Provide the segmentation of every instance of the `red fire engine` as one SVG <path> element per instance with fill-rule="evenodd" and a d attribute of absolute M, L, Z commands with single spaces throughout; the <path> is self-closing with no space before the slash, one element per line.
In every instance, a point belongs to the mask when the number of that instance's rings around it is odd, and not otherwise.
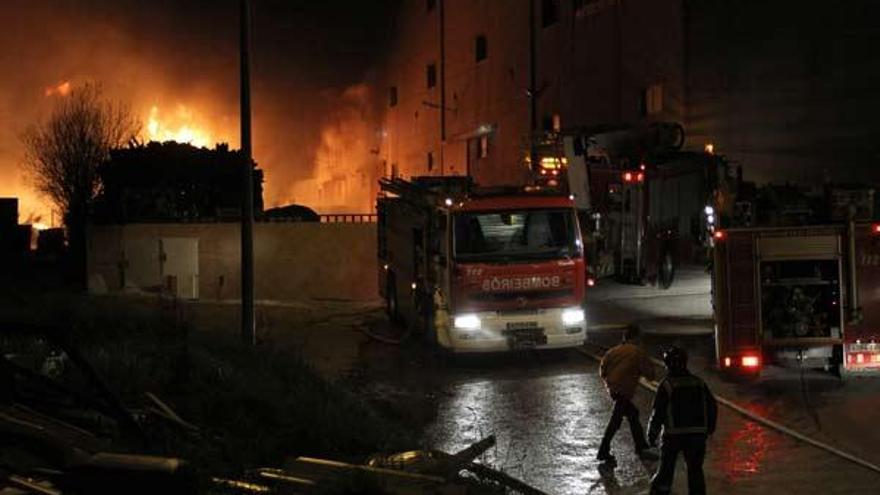
<path fill-rule="evenodd" d="M 542 349 L 581 346 L 585 340 L 586 324 L 583 304 L 586 287 L 592 283 L 586 276 L 582 241 L 573 202 L 568 196 L 525 193 L 521 190 L 476 191 L 467 179 L 460 177 L 420 177 L 412 180 L 390 179 L 381 181 L 382 196 L 377 203 L 378 226 L 379 289 L 391 318 L 422 331 L 439 346 L 455 352 L 502 351 L 521 348 Z"/>
<path fill-rule="evenodd" d="M 613 275 L 624 281 L 638 283 L 651 282 L 666 290 L 673 283 L 677 266 L 682 262 L 705 259 L 708 229 L 715 220 L 714 209 L 717 198 L 730 179 L 727 164 L 723 157 L 712 152 L 681 152 L 684 131 L 679 124 L 656 124 L 652 127 L 588 133 L 550 134 L 544 136 L 538 148 L 538 160 L 534 172 L 536 182 L 542 187 L 559 188 L 573 196 L 584 227 L 591 273 L 599 277 Z"/>
<path fill-rule="evenodd" d="M 810 220 L 783 221 L 783 226 L 720 229 L 714 233 L 713 301 L 716 319 L 716 352 L 719 368 L 732 373 L 758 374 L 766 363 L 835 370 L 842 375 L 880 371 L 880 224 L 867 221 L 873 216 L 873 194 L 871 190 L 865 208 L 850 207 L 847 220 L 839 214 L 828 215 L 818 224 L 810 225 Z"/>

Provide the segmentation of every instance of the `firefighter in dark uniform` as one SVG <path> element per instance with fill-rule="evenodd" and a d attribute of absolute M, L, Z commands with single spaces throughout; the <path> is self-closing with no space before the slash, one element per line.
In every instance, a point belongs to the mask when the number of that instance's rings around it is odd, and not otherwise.
<path fill-rule="evenodd" d="M 714 433 L 717 417 L 717 406 L 715 398 L 703 380 L 689 373 L 687 369 L 687 353 L 682 349 L 674 346 L 664 354 L 664 361 L 668 369 L 668 376 L 659 384 L 648 428 L 648 441 L 652 446 L 656 445 L 656 441 L 662 427 L 663 432 L 659 467 L 651 482 L 651 494 L 669 494 L 671 489 L 678 455 L 682 452 L 687 467 L 689 495 L 706 494 L 703 464 L 706 452 L 706 443 L 708 436 Z"/>

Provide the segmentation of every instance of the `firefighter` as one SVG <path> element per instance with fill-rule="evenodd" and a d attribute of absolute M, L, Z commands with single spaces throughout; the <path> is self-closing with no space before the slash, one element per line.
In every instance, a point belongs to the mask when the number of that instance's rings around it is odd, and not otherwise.
<path fill-rule="evenodd" d="M 654 367 L 644 350 L 639 347 L 639 326 L 631 325 L 626 328 L 622 343 L 607 351 L 600 364 L 600 374 L 614 403 L 612 415 L 607 426 L 597 454 L 597 459 L 602 462 L 614 462 L 615 458 L 610 452 L 611 442 L 622 423 L 624 416 L 628 421 L 636 450 L 641 458 L 656 458 L 656 454 L 651 453 L 640 421 L 638 409 L 632 402 L 640 377 L 643 376 L 650 380 L 654 379 Z"/>
<path fill-rule="evenodd" d="M 687 467 L 689 495 L 706 494 L 703 466 L 706 450 L 706 443 L 708 436 L 714 434 L 717 417 L 717 407 L 715 398 L 703 380 L 689 373 L 687 366 L 687 354 L 682 348 L 673 347 L 664 353 L 664 361 L 668 370 L 668 374 L 658 387 L 648 428 L 649 443 L 654 447 L 662 426 L 662 443 L 660 451 L 660 465 L 651 482 L 651 495 L 668 494 L 671 490 L 678 454 L 682 452 Z"/>

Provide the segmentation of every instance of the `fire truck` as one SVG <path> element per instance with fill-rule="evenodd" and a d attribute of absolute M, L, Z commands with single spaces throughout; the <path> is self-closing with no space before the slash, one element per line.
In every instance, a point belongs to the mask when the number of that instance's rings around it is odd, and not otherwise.
<path fill-rule="evenodd" d="M 573 201 L 566 195 L 524 192 L 522 188 L 477 189 L 466 177 L 417 177 L 409 181 L 397 178 L 380 180 L 381 193 L 377 203 L 379 287 L 390 318 L 408 328 L 420 331 L 432 342 L 453 352 L 490 352 L 520 349 L 548 349 L 580 346 L 585 342 L 586 322 L 583 304 L 586 287 L 592 283 L 586 275 L 582 240 Z"/>
<path fill-rule="evenodd" d="M 735 215 L 729 222 L 736 227 L 718 229 L 714 233 L 713 301 L 716 321 L 715 338 L 718 367 L 729 374 L 757 376 L 766 364 L 772 363 L 788 367 L 822 368 L 839 373 L 843 377 L 859 373 L 880 373 L 880 225 L 873 216 L 873 189 L 832 190 L 823 200 L 806 198 L 784 206 L 775 204 L 763 207 L 773 218 L 761 220 L 755 210 L 760 201 L 738 201 Z M 774 197 L 782 197 L 777 188 Z"/>
<path fill-rule="evenodd" d="M 573 196 L 584 228 L 591 273 L 598 277 L 613 276 L 626 282 L 656 284 L 661 290 L 672 286 L 677 266 L 682 262 L 704 260 L 708 251 L 709 229 L 715 220 L 714 210 L 733 180 L 726 160 L 709 147 L 703 152 L 683 152 L 684 129 L 675 123 L 660 123 L 644 128 L 585 132 L 551 133 L 541 137 L 533 173 L 538 187 L 557 188 Z"/>

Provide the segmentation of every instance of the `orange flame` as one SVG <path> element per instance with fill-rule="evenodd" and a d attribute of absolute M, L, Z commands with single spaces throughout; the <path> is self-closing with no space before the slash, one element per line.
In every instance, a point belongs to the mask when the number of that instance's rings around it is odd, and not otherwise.
<path fill-rule="evenodd" d="M 173 141 L 190 144 L 199 147 L 205 147 L 213 144 L 213 135 L 205 128 L 196 124 L 197 116 L 189 107 L 181 104 L 171 115 L 162 115 L 158 106 L 154 105 L 150 108 L 145 127 L 147 139 L 153 141 Z"/>
<path fill-rule="evenodd" d="M 348 212 L 371 212 L 374 207 L 378 176 L 378 147 L 375 130 L 371 126 L 367 117 L 371 100 L 370 88 L 362 83 L 348 88 L 340 94 L 335 109 L 322 124 L 319 144 L 316 150 L 314 166 L 311 177 L 296 181 L 289 187 L 287 201 L 307 205 L 323 213 Z"/>
<path fill-rule="evenodd" d="M 72 89 L 70 81 L 65 81 L 55 86 L 51 86 L 46 88 L 44 92 L 45 97 L 58 96 L 64 97 L 68 95 Z"/>

